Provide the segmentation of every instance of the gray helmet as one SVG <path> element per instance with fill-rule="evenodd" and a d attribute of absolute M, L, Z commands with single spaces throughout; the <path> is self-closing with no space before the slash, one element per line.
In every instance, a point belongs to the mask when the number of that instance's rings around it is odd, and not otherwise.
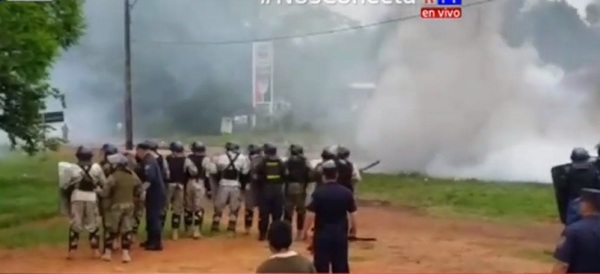
<path fill-rule="evenodd" d="M 249 144 L 251 145 L 248 145 L 247 150 L 248 155 L 256 155 L 261 153 L 261 148 L 257 145 L 253 144 Z"/>
<path fill-rule="evenodd" d="M 321 154 L 322 161 L 323 160 L 332 160 L 336 158 L 337 154 L 337 146 L 330 146 L 325 148 L 324 148 Z"/>
<path fill-rule="evenodd" d="M 197 153 L 204 153 L 206 152 L 206 148 L 205 146 L 202 142 L 198 141 L 194 141 L 191 145 L 191 148 L 192 152 Z"/>
<path fill-rule="evenodd" d="M 160 145 L 156 142 L 152 140 L 147 140 L 143 143 L 147 143 L 145 144 L 150 148 L 147 148 L 155 152 L 158 150 L 159 146 Z"/>
<path fill-rule="evenodd" d="M 171 151 L 175 153 L 179 153 L 184 152 L 185 149 L 183 143 L 182 143 L 178 141 L 174 141 L 170 143 L 169 148 Z"/>
<path fill-rule="evenodd" d="M 111 144 L 106 143 L 102 146 L 101 150 L 103 154 L 107 156 L 112 155 L 118 153 L 118 148 L 115 146 Z"/>
<path fill-rule="evenodd" d="M 337 156 L 341 159 L 348 159 L 350 157 L 350 153 L 351 153 L 349 149 L 345 147 L 341 146 L 339 146 L 337 150 Z"/>
<path fill-rule="evenodd" d="M 76 151 L 76 155 L 75 153 L 76 158 L 80 161 L 90 161 L 93 157 L 93 152 L 91 148 L 84 146 L 79 146 Z"/>
<path fill-rule="evenodd" d="M 589 153 L 586 149 L 578 147 L 573 149 L 570 157 L 572 162 L 576 162 L 576 163 L 589 161 L 590 157 Z"/>

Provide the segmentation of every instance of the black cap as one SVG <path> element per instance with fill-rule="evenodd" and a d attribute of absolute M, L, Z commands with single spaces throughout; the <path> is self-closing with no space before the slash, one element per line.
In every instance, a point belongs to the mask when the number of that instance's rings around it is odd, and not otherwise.
<path fill-rule="evenodd" d="M 582 201 L 584 201 L 588 202 L 593 205 L 595 209 L 600 210 L 600 189 L 595 189 L 585 188 L 581 190 L 581 197 Z"/>

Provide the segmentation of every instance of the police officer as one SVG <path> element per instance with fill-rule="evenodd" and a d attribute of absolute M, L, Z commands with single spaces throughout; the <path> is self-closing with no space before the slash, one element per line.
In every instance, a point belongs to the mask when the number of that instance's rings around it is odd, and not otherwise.
<path fill-rule="evenodd" d="M 306 192 L 306 198 L 305 205 L 309 205 L 312 198 L 312 194 L 318 185 L 322 185 L 322 169 L 321 165 L 325 162 L 329 160 L 335 161 L 337 156 L 337 146 L 330 146 L 323 149 L 321 155 L 321 160 L 314 167 L 311 171 L 311 182 L 308 184 Z"/>
<path fill-rule="evenodd" d="M 580 148 L 576 148 L 572 150 L 571 157 L 572 162 L 569 169 L 566 174 L 565 187 L 560 190 L 566 199 L 567 203 L 566 226 L 576 221 L 580 218 L 578 211 L 579 196 L 582 188 L 600 189 L 600 174 L 598 170 L 590 160 L 590 156 L 587 150 Z"/>
<path fill-rule="evenodd" d="M 151 140 L 148 140 L 144 142 L 149 146 L 150 150 L 149 152 L 156 160 L 160 169 L 162 177 L 165 182 L 169 181 L 170 174 L 169 173 L 168 164 L 164 156 L 158 152 L 159 146 L 160 145 L 156 142 Z M 161 226 L 163 229 L 166 222 L 166 218 L 167 212 L 163 210 L 163 211 L 160 216 L 161 224 Z"/>
<path fill-rule="evenodd" d="M 271 221 L 281 220 L 283 214 L 284 200 L 285 200 L 283 188 L 286 181 L 286 171 L 284 162 L 277 156 L 277 149 L 274 145 L 266 144 L 263 147 L 265 157 L 256 168 L 259 211 L 259 240 L 263 242 L 266 238 L 268 226 Z"/>
<path fill-rule="evenodd" d="M 216 190 L 215 207 L 211 229 L 213 232 L 219 230 L 220 221 L 225 207 L 229 205 L 229 219 L 227 229 L 233 237 L 235 231 L 238 215 L 242 200 L 241 191 L 242 185 L 242 181 L 247 179 L 249 171 L 249 166 L 248 159 L 241 153 L 238 145 L 233 143 L 228 142 L 225 147 L 226 151 L 216 159 L 216 165 L 219 179 L 218 184 L 218 189 Z"/>
<path fill-rule="evenodd" d="M 350 151 L 347 147 L 340 146 L 337 150 L 337 160 L 336 164 L 338 165 L 338 182 L 349 189 L 354 193 L 355 184 L 361 180 L 360 172 L 353 163 L 349 159 L 350 155 Z"/>
<path fill-rule="evenodd" d="M 163 247 L 161 234 L 162 230 L 161 221 L 161 214 L 164 208 L 166 201 L 166 193 L 164 180 L 157 159 L 152 153 L 152 143 L 144 142 L 136 146 L 136 155 L 140 158 L 144 172 L 144 180 L 145 198 L 144 202 L 145 204 L 147 239 L 141 246 L 150 251 L 161 251 Z"/>
<path fill-rule="evenodd" d="M 596 189 L 586 189 L 581 190 L 581 200 L 579 204 L 579 212 L 582 218 L 574 223 L 567 226 L 563 231 L 559 242 L 555 251 L 554 256 L 557 261 L 552 273 L 600 273 L 600 195 L 600 190 Z"/>
<path fill-rule="evenodd" d="M 286 170 L 287 168 L 288 180 L 284 188 L 286 197 L 285 202 L 284 219 L 292 224 L 292 219 L 295 210 L 296 216 L 297 239 L 301 238 L 302 229 L 304 225 L 306 206 L 305 202 L 306 198 L 306 190 L 308 183 L 311 169 L 310 164 L 304 155 L 303 147 L 296 145 L 290 145 L 289 152 L 290 156 L 285 162 Z"/>
<path fill-rule="evenodd" d="M 78 250 L 78 243 L 80 235 L 84 230 L 88 232 L 90 244 L 96 258 L 101 255 L 99 248 L 100 235 L 97 212 L 98 212 L 98 194 L 101 190 L 101 187 L 106 184 L 106 178 L 102 169 L 98 164 L 92 163 L 93 153 L 91 149 L 83 146 L 79 146 L 76 152 L 77 164 L 79 169 L 63 188 L 70 197 L 70 207 L 71 225 L 69 229 L 69 239 L 68 258 L 72 259 L 74 255 L 74 251 Z"/>
<path fill-rule="evenodd" d="M 323 184 L 317 188 L 313 194 L 312 200 L 308 207 L 307 220 L 304 227 L 303 232 L 304 237 L 307 238 L 309 229 L 314 226 L 314 233 L 312 241 L 312 247 L 315 267 L 318 273 L 349 273 L 348 252 L 348 229 L 355 235 L 356 229 L 356 224 L 354 213 L 357 208 L 352 192 L 342 185 L 337 183 L 338 170 L 335 161 L 331 160 L 327 160 L 321 164 L 322 180 Z M 347 223 L 350 219 L 350 225 Z"/>
<path fill-rule="evenodd" d="M 195 240 L 202 236 L 201 230 L 205 211 L 204 206 L 207 190 L 210 190 L 209 176 L 215 174 L 216 172 L 214 165 L 208 156 L 206 157 L 206 146 L 201 142 L 195 141 L 191 146 L 192 154 L 188 156 L 192 163 L 193 163 L 197 170 L 196 174 L 189 173 L 190 180 L 187 183 L 185 190 L 185 208 L 184 223 L 186 231 L 192 231 L 192 236 Z"/>
<path fill-rule="evenodd" d="M 107 183 L 102 191 L 101 196 L 107 198 L 111 205 L 105 213 L 106 218 L 105 222 L 108 233 L 104 239 L 105 250 L 102 258 L 107 261 L 111 260 L 113 248 L 113 241 L 120 236 L 122 252 L 122 262 L 131 262 L 130 251 L 132 240 L 132 232 L 134 223 L 134 198 L 141 196 L 141 181 L 133 171 L 128 167 L 129 161 L 123 154 L 114 154 L 107 157 L 107 161 L 112 165 L 111 172 L 107 179 Z"/>
<path fill-rule="evenodd" d="M 170 177 L 167 180 L 167 199 L 163 213 L 164 216 L 172 208 L 171 223 L 173 241 L 179 239 L 179 231 L 181 223 L 181 219 L 184 213 L 184 188 L 191 178 L 190 176 L 198 176 L 198 171 L 192 160 L 187 157 L 186 158 L 184 146 L 181 142 L 172 142 L 169 147 L 171 154 L 166 157 L 167 169 Z"/>
<path fill-rule="evenodd" d="M 244 192 L 244 209 L 245 207 L 244 221 L 245 233 L 248 235 L 252 226 L 254 217 L 254 208 L 258 206 L 257 203 L 257 188 L 256 184 L 257 182 L 256 169 L 259 164 L 263 159 L 262 150 L 260 147 L 254 144 L 250 144 L 247 149 L 247 151 L 250 163 L 250 175 L 249 182 L 245 185 Z"/>

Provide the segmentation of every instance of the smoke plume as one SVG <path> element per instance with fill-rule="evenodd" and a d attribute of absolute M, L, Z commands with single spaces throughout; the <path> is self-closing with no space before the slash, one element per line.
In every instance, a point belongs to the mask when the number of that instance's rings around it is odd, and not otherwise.
<path fill-rule="evenodd" d="M 566 162 L 571 148 L 581 146 L 592 149 L 600 137 L 598 101 L 599 88 L 597 67 L 579 69 L 574 73 L 541 59 L 534 45 L 537 30 L 527 33 L 523 43 L 515 47 L 510 47 L 504 36 L 507 1 L 496 1 L 490 4 L 465 9 L 461 21 L 437 21 L 415 20 L 402 22 L 387 39 L 380 52 L 380 77 L 377 90 L 361 119 L 357 140 L 361 147 L 368 148 L 373 156 L 382 159 L 382 169 L 386 171 L 416 171 L 438 176 L 444 176 L 514 181 L 519 180 L 546 182 L 550 180 L 549 170 L 554 165 Z M 394 11 L 393 16 L 398 16 L 411 11 L 402 9 Z M 559 35 L 569 31 L 563 28 L 552 34 Z M 567 55 L 573 52 L 558 52 L 552 48 L 557 55 Z M 568 41 L 574 46 L 586 41 Z M 553 18 L 563 24 L 566 18 Z"/>

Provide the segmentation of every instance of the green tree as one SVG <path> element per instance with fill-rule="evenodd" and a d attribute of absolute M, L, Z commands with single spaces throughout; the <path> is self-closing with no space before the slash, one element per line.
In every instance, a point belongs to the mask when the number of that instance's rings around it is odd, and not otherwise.
<path fill-rule="evenodd" d="M 28 3 L 20 2 L 0 2 L 0 128 L 16 139 L 23 142 L 22 147 L 26 152 L 32 154 L 38 151 L 42 145 L 40 139 L 44 130 L 41 119 L 41 113 L 45 108 L 45 99 L 50 96 L 60 96 L 59 91 L 51 87 L 49 83 L 49 71 L 62 50 L 66 49 L 74 45 L 83 33 L 85 26 L 82 8 L 83 0 L 55 0 L 51 2 Z"/>

